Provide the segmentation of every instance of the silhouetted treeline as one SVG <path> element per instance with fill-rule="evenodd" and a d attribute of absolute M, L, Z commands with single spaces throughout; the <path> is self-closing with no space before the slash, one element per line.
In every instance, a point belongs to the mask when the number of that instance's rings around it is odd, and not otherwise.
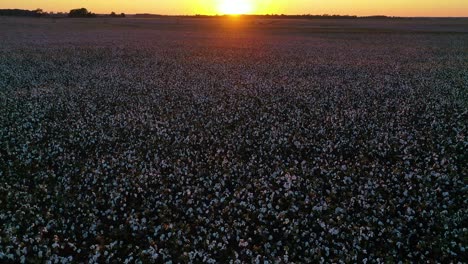
<path fill-rule="evenodd" d="M 142 13 L 144 14 L 135 14 L 134 17 L 141 18 L 149 18 L 160 17 L 164 17 L 164 15 L 156 14 Z"/>
<path fill-rule="evenodd" d="M 119 14 L 114 13 L 116 12 L 110 12 L 112 13 L 108 16 L 111 17 L 113 17 L 122 18 L 127 16 L 123 13 Z"/>
<path fill-rule="evenodd" d="M 270 19 L 377 19 L 400 18 L 398 17 L 391 17 L 382 15 L 368 16 L 344 15 L 330 15 L 326 14 L 322 15 L 313 15 L 309 14 L 297 15 L 273 14 L 268 14 L 264 15 L 241 15 L 242 17 L 263 19 L 261 18 Z M 62 13 L 53 14 L 45 12 L 41 9 L 32 10 L 12 9 L 0 9 L 0 16 L 14 16 L 37 17 L 47 16 L 56 17 L 66 16 Z M 101 17 L 107 15 L 98 15 L 89 11 L 85 8 L 80 8 L 76 9 L 72 9 L 68 14 L 68 17 L 77 18 Z M 132 17 L 141 18 L 169 17 L 165 15 L 144 13 L 140 14 L 131 15 Z M 175 17 L 185 17 L 208 18 L 216 18 L 230 16 L 228 15 L 198 15 L 178 16 Z M 125 13 L 117 14 L 113 12 L 107 17 L 126 17 Z"/>
<path fill-rule="evenodd" d="M 396 18 L 403 18 L 401 17 L 393 17 L 381 15 L 377 15 L 373 16 L 363 16 L 358 18 L 365 19 L 381 19 Z"/>
<path fill-rule="evenodd" d="M 32 17 L 40 17 L 44 15 L 42 9 L 31 10 L 13 9 L 0 9 L 0 16 L 13 16 Z"/>
<path fill-rule="evenodd" d="M 70 17 L 79 18 L 92 17 L 96 17 L 96 14 L 93 13 L 88 11 L 86 8 L 80 8 L 78 9 L 74 9 L 70 10 L 69 14 L 67 15 Z"/>

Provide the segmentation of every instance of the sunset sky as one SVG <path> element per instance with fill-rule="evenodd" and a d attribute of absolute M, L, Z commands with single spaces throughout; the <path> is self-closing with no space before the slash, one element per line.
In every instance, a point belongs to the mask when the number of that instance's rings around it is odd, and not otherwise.
<path fill-rule="evenodd" d="M 51 0 L 0 0 L 0 8 L 11 8 L 32 9 L 41 8 L 46 11 L 63 12 L 68 12 L 70 9 L 84 7 L 93 12 L 98 13 L 123 12 L 129 14 L 135 13 L 174 14 L 186 15 L 197 14 L 207 14 L 244 13 L 267 14 L 275 13 L 280 14 L 337 14 L 362 15 L 417 16 L 468 16 L 468 0 L 447 0 L 443 1 L 435 0 L 168 0 Z"/>

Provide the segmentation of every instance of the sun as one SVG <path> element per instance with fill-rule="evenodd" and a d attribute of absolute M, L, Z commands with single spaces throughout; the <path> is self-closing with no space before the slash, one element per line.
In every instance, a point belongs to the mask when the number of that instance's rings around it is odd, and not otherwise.
<path fill-rule="evenodd" d="M 247 0 L 221 0 L 217 10 L 223 14 L 235 15 L 244 14 L 248 14 L 253 12 L 253 5 L 251 1 Z"/>

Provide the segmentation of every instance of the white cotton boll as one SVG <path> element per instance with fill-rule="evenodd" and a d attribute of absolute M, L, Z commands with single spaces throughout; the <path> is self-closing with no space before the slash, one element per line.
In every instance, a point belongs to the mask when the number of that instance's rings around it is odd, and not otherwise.
<path fill-rule="evenodd" d="M 133 257 L 131 256 L 127 258 L 126 258 L 124 262 L 126 264 L 131 263 L 131 262 L 133 259 Z"/>
<path fill-rule="evenodd" d="M 337 235 L 339 233 L 339 229 L 335 228 L 333 228 L 329 230 L 329 233 L 333 235 Z"/>
<path fill-rule="evenodd" d="M 320 211 L 319 212 L 323 210 L 323 207 L 319 205 L 317 205 L 313 207 L 312 210 L 316 211 Z"/>
<path fill-rule="evenodd" d="M 338 214 L 343 213 L 346 211 L 342 208 L 340 207 L 336 207 L 338 208 L 335 208 L 335 214 Z"/>
<path fill-rule="evenodd" d="M 239 247 L 247 247 L 249 243 L 247 243 L 249 242 L 243 239 L 240 239 L 239 243 Z"/>
<path fill-rule="evenodd" d="M 303 145 L 298 141 L 294 141 L 294 144 L 296 148 L 299 148 Z"/>

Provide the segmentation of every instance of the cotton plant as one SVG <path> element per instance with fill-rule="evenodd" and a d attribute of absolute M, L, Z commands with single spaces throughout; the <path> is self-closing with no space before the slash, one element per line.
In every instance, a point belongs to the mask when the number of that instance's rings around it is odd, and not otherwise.
<path fill-rule="evenodd" d="M 99 38 L 83 38 L 76 34 L 47 34 L 31 43 L 30 35 L 14 36 L 0 48 L 0 83 L 1 91 L 0 118 L 0 261 L 68 263 L 79 262 L 112 262 L 129 263 L 190 262 L 265 263 L 388 262 L 430 260 L 457 262 L 465 255 L 466 183 L 462 180 L 468 169 L 463 159 L 466 147 L 466 105 L 462 96 L 466 81 L 466 63 L 453 56 L 463 53 L 462 36 L 404 35 L 373 35 L 371 42 L 355 39 L 340 43 L 316 36 L 293 45 L 284 37 L 246 35 L 217 43 L 207 36 L 194 39 L 191 45 L 177 32 L 164 32 L 164 38 L 125 29 L 132 39 L 108 30 L 96 29 Z"/>

